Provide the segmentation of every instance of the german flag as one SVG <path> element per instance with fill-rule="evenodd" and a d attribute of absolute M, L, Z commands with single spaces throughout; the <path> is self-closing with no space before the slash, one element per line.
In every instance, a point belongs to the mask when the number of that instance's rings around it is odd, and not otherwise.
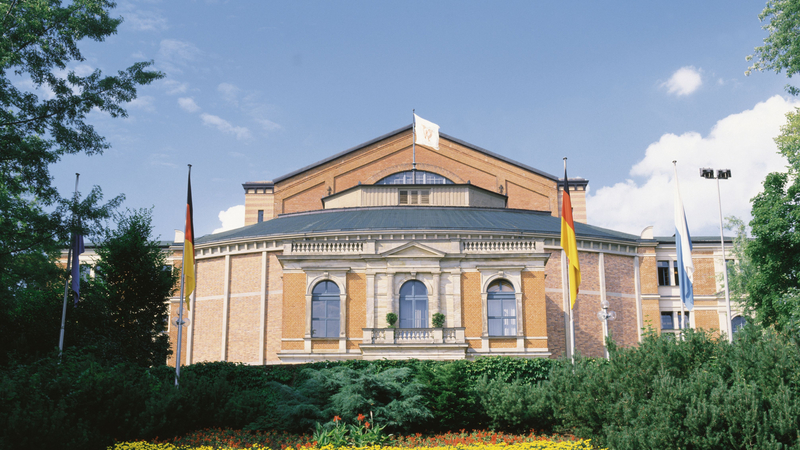
<path fill-rule="evenodd" d="M 191 186 L 191 165 L 190 167 L 188 182 L 185 231 L 184 240 L 184 258 L 183 262 L 184 284 L 184 293 L 186 308 L 189 311 L 190 305 L 189 299 L 196 286 L 195 269 L 194 234 L 193 223 L 193 210 Z"/>
<path fill-rule="evenodd" d="M 571 200 L 565 160 L 565 165 L 564 186 L 562 198 L 561 227 L 561 246 L 565 253 L 568 259 L 568 273 L 570 296 L 570 307 L 573 308 L 576 300 L 581 281 L 581 277 L 576 240 L 576 236 L 572 212 Z"/>

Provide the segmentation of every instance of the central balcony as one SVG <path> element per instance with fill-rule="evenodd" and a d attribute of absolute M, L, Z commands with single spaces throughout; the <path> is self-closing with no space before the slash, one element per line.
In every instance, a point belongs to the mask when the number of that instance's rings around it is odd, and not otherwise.
<path fill-rule="evenodd" d="M 363 360 L 394 359 L 465 359 L 467 347 L 464 328 L 363 328 L 363 340 L 360 347 Z"/>

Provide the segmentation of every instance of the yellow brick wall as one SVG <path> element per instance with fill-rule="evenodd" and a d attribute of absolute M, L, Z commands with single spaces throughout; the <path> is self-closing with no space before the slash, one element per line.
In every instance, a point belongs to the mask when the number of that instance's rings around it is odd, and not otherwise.
<path fill-rule="evenodd" d="M 284 284 L 282 313 L 283 315 L 282 338 L 303 338 L 305 333 L 305 320 L 306 314 L 305 301 L 306 275 L 302 273 L 287 273 L 283 275 Z M 283 342 L 282 348 L 287 349 L 288 342 Z"/>
<path fill-rule="evenodd" d="M 716 311 L 710 310 L 696 310 L 692 313 L 694 314 L 695 329 L 702 329 L 708 331 L 712 331 L 715 336 L 719 336 L 719 315 Z"/>
<path fill-rule="evenodd" d="M 347 288 L 346 305 L 347 315 L 346 334 L 348 338 L 359 338 L 363 337 L 363 328 L 366 327 L 366 274 L 360 273 L 348 273 L 346 276 Z"/>
<path fill-rule="evenodd" d="M 597 318 L 597 313 L 601 308 L 601 299 L 599 293 L 600 288 L 599 279 L 599 257 L 598 253 L 579 252 L 579 257 L 581 269 L 581 282 L 579 294 L 574 306 L 575 322 L 575 342 L 576 350 L 585 356 L 600 357 L 604 355 L 603 335 L 601 323 Z"/>
<path fill-rule="evenodd" d="M 233 362 L 252 363 L 259 360 L 261 324 L 260 317 L 261 300 L 260 296 L 248 296 L 246 297 L 231 297 L 229 304 L 227 352 L 227 360 Z"/>
<path fill-rule="evenodd" d="M 283 320 L 282 307 L 283 309 L 283 274 L 281 265 L 277 258 L 279 252 L 268 252 L 267 283 L 268 294 L 267 297 L 267 315 L 266 338 L 266 353 L 265 358 L 268 363 L 276 363 L 280 362 L 277 354 L 281 349 L 282 328 Z"/>
<path fill-rule="evenodd" d="M 544 272 L 534 272 L 524 271 L 522 274 L 522 316 L 524 320 L 523 336 L 547 336 L 548 329 L 547 314 L 547 307 L 544 288 Z"/>
<path fill-rule="evenodd" d="M 713 295 L 717 292 L 716 287 L 716 275 L 714 265 L 714 259 L 709 257 L 698 258 L 699 255 L 712 255 L 712 252 L 703 252 L 693 251 L 693 261 L 695 269 L 693 281 L 693 289 L 695 295 Z"/>
<path fill-rule="evenodd" d="M 260 292 L 261 286 L 261 274 L 262 256 L 259 252 L 254 254 L 238 255 L 231 256 L 230 261 L 231 265 L 230 282 L 230 292 L 232 295 L 244 293 L 253 293 Z"/>
<path fill-rule="evenodd" d="M 373 184 L 383 177 L 400 171 L 411 170 L 412 135 L 410 131 L 388 138 L 279 182 L 275 185 L 275 214 L 321 209 L 321 198 L 327 195 L 329 186 L 332 193 L 340 192 L 358 184 Z M 501 185 L 509 198 L 508 207 L 550 211 L 557 216 L 557 183 L 531 172 L 450 141 L 441 138 L 439 151 L 434 151 L 421 146 L 417 147 L 417 169 L 438 173 L 458 183 L 470 183 L 493 192 L 498 192 Z"/>
<path fill-rule="evenodd" d="M 504 339 L 492 338 L 489 344 L 491 349 L 505 349 L 516 348 L 517 344 L 515 339 L 510 339 L 502 338 Z"/>
<path fill-rule="evenodd" d="M 208 299 L 195 301 L 195 315 L 193 341 L 192 363 L 208 361 L 219 361 L 221 356 L 222 332 L 223 304 L 223 299 Z"/>
<path fill-rule="evenodd" d="M 465 335 L 469 337 L 478 337 L 482 335 L 482 308 L 480 282 L 481 278 L 480 273 L 476 272 L 463 272 L 461 278 L 462 310 L 462 324 L 465 328 Z M 478 346 L 480 347 L 480 340 Z"/>
<path fill-rule="evenodd" d="M 225 257 L 202 259 L 197 261 L 196 274 L 197 285 L 196 292 L 196 297 L 205 297 L 210 296 L 223 295 L 224 291 L 225 261 Z"/>
<path fill-rule="evenodd" d="M 565 314 L 563 304 L 561 262 L 561 251 L 552 251 L 545 267 L 545 288 L 549 290 L 545 294 L 547 317 L 547 346 L 551 353 L 553 358 L 557 358 L 565 354 L 566 348 L 566 343 Z"/>
<path fill-rule="evenodd" d="M 616 312 L 617 316 L 615 320 L 609 322 L 609 331 L 618 345 L 626 347 L 635 346 L 638 342 L 638 319 L 636 311 L 635 284 L 632 275 L 634 271 L 634 258 L 620 255 L 604 254 L 604 263 L 607 298 L 610 304 L 610 310 Z M 614 293 L 630 295 L 628 296 L 613 296 Z"/>
<path fill-rule="evenodd" d="M 638 250 L 640 258 L 640 272 L 641 294 L 658 294 L 658 278 L 657 274 L 655 248 L 644 248 Z"/>

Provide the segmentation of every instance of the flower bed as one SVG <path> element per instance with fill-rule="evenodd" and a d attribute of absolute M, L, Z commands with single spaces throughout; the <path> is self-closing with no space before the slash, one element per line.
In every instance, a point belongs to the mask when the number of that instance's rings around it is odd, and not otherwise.
<path fill-rule="evenodd" d="M 483 431 L 462 432 L 424 436 L 420 434 L 394 437 L 384 446 L 372 446 L 356 447 L 367 450 L 400 450 L 413 449 L 448 450 L 591 450 L 595 448 L 589 440 L 580 440 L 571 436 L 546 436 L 536 435 L 532 432 L 526 435 L 513 435 L 500 432 Z M 308 450 L 334 450 L 332 445 L 320 447 L 307 435 L 296 435 L 288 433 L 268 432 L 253 432 L 224 429 L 207 429 L 165 441 L 146 442 L 142 441 L 118 443 L 108 450 L 227 450 L 238 449 L 283 450 L 297 449 Z"/>

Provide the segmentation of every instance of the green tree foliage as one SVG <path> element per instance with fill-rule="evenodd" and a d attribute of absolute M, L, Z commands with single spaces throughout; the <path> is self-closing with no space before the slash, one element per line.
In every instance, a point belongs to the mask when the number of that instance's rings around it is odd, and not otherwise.
<path fill-rule="evenodd" d="M 754 269 L 748 277 L 746 302 L 755 312 L 757 320 L 766 325 L 773 325 L 779 328 L 794 327 L 800 317 L 800 177 L 800 111 L 787 113 L 787 124 L 781 128 L 781 135 L 774 139 L 780 152 L 789 162 L 788 173 L 770 173 L 763 184 L 764 190 L 753 198 L 751 229 L 753 238 L 747 245 L 746 255 Z"/>
<path fill-rule="evenodd" d="M 84 228 L 107 218 L 121 197 L 101 206 L 102 194 L 96 186 L 80 203 L 64 197 L 52 186 L 49 166 L 59 161 L 62 156 L 83 153 L 90 155 L 102 153 L 110 145 L 87 121 L 88 112 L 97 110 L 115 117 L 127 116 L 122 105 L 136 98 L 136 88 L 161 77 L 162 73 L 146 70 L 151 63 L 142 61 L 112 76 L 104 76 L 98 69 L 84 77 L 69 69 L 71 63 L 85 61 L 77 45 L 83 39 L 102 41 L 115 32 L 122 19 L 110 17 L 109 11 L 116 5 L 108 0 L 73 0 L 64 5 L 60 0 L 25 1 L 0 0 L 0 171 L 0 344 L 3 357 L 13 354 L 18 358 L 41 356 L 42 342 L 49 342 L 48 350 L 58 343 L 58 320 L 52 317 L 53 306 L 58 311 L 59 274 L 53 260 L 69 241 L 69 233 L 75 228 Z M 80 223 L 70 221 L 73 214 L 81 218 Z"/>
<path fill-rule="evenodd" d="M 800 71 L 800 40 L 797 39 L 800 32 L 800 0 L 769 0 L 759 17 L 762 22 L 766 21 L 762 28 L 769 32 L 769 36 L 764 39 L 764 45 L 755 48 L 754 54 L 747 57 L 747 61 L 754 61 L 745 74 L 749 74 L 753 69 L 758 71 L 773 70 L 779 73 L 785 70 L 787 77 L 791 78 Z M 793 95 L 800 95 L 800 90 L 788 84 L 785 89 Z"/>
<path fill-rule="evenodd" d="M 157 241 L 151 239 L 152 229 L 150 211 L 140 210 L 117 216 L 117 230 L 107 231 L 96 251 L 99 256 L 94 277 L 83 281 L 82 299 L 70 312 L 69 331 L 66 342 L 68 346 L 91 347 L 96 351 L 100 360 L 111 363 L 128 362 L 145 367 L 164 364 L 171 353 L 169 339 L 167 334 L 168 302 L 178 279 L 178 272 L 167 265 L 167 256 Z"/>

